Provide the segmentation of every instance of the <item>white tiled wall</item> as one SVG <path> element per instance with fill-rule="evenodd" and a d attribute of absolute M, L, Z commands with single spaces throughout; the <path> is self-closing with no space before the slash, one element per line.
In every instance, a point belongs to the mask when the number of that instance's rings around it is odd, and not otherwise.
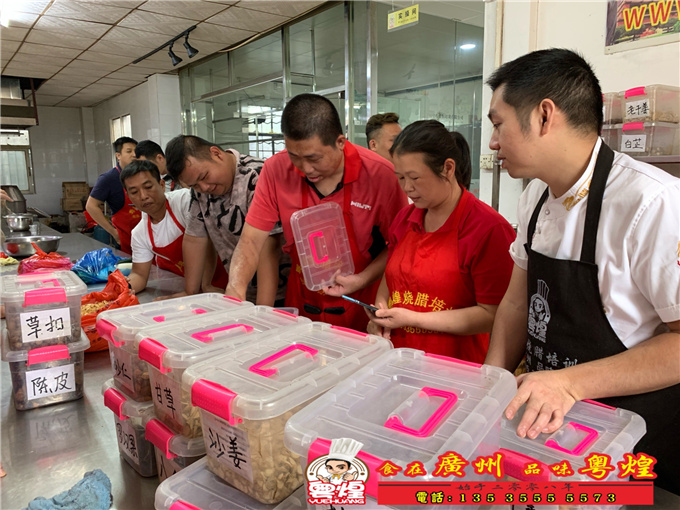
<path fill-rule="evenodd" d="M 87 167 L 81 120 L 80 108 L 38 107 L 39 125 L 29 129 L 31 143 L 32 159 L 35 178 L 35 194 L 26 195 L 28 207 L 35 207 L 49 214 L 61 214 L 60 198 L 63 181 L 87 181 Z"/>

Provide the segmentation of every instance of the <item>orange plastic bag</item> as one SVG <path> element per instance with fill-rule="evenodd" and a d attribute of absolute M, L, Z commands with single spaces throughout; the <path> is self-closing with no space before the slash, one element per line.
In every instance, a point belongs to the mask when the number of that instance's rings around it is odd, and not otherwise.
<path fill-rule="evenodd" d="M 35 254 L 21 261 L 17 270 L 18 274 L 64 270 L 70 270 L 73 265 L 70 259 L 55 252 L 47 253 L 42 250 L 34 243 L 32 243 L 33 247 L 36 252 Z M 10 243 L 7 246 L 8 253 L 11 255 L 11 248 Z"/>
<path fill-rule="evenodd" d="M 118 269 L 109 275 L 107 284 L 103 290 L 94 292 L 84 295 L 81 299 L 81 305 L 98 303 L 104 301 L 112 301 L 107 306 L 93 313 L 81 316 L 81 327 L 85 332 L 91 343 L 91 347 L 84 352 L 95 352 L 108 349 L 108 342 L 104 339 L 100 337 L 96 329 L 96 319 L 99 313 L 106 310 L 110 310 L 139 304 L 138 298 L 130 291 L 126 278 Z"/>

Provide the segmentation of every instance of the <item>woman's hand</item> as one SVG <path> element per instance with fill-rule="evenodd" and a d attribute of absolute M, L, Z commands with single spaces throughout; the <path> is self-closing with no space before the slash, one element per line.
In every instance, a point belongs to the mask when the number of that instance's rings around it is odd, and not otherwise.
<path fill-rule="evenodd" d="M 381 304 L 378 310 L 374 312 L 375 317 L 371 321 L 383 328 L 395 329 L 411 325 L 415 325 L 419 313 L 408 309 L 399 307 L 387 308 Z"/>
<path fill-rule="evenodd" d="M 349 295 L 363 288 L 365 284 L 363 278 L 355 274 L 343 276 L 336 273 L 334 277 L 333 285 L 323 288 L 324 293 L 330 296 L 339 297 L 345 295 Z"/>
<path fill-rule="evenodd" d="M 388 328 L 384 328 L 378 325 L 371 320 L 367 326 L 367 332 L 370 334 L 380 336 L 388 340 L 390 339 L 391 335 L 391 330 Z"/>

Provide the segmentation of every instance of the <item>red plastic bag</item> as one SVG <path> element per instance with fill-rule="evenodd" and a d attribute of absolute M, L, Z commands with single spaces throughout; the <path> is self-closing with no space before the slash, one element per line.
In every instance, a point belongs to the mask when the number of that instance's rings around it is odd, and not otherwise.
<path fill-rule="evenodd" d="M 81 326 L 90 340 L 92 346 L 84 352 L 94 352 L 108 349 L 108 342 L 104 339 L 100 337 L 96 329 L 96 319 L 99 313 L 106 310 L 110 310 L 139 304 L 138 298 L 130 291 L 126 278 L 118 269 L 109 275 L 107 284 L 103 290 L 94 292 L 84 295 L 81 299 L 81 305 L 94 304 L 104 301 L 111 301 L 108 305 L 93 313 L 81 315 Z"/>
<path fill-rule="evenodd" d="M 30 257 L 21 261 L 18 268 L 18 274 L 37 272 L 43 272 L 63 270 L 70 270 L 73 265 L 70 259 L 55 252 L 47 253 L 42 250 L 34 243 L 32 243 L 36 253 Z"/>

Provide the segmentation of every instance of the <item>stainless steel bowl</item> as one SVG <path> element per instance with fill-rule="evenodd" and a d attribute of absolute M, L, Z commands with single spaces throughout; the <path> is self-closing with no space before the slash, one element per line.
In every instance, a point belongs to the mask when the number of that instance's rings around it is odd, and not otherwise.
<path fill-rule="evenodd" d="M 5 239 L 3 246 L 3 251 L 8 255 L 14 257 L 25 257 L 35 254 L 35 250 L 32 244 L 33 242 L 46 253 L 57 251 L 62 236 L 16 236 Z"/>
<path fill-rule="evenodd" d="M 9 214 L 5 216 L 8 227 L 13 231 L 25 231 L 29 230 L 30 225 L 33 223 L 34 217 L 32 214 Z"/>

